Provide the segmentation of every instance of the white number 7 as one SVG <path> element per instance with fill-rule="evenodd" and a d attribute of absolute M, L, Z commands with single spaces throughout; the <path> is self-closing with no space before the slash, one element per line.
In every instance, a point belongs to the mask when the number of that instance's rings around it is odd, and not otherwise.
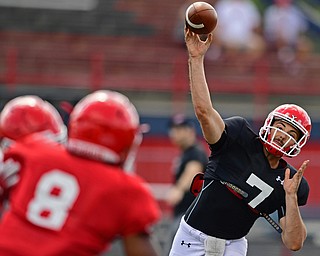
<path fill-rule="evenodd" d="M 257 197 L 256 197 L 248 203 L 252 208 L 254 208 L 262 202 L 263 202 L 265 198 L 267 198 L 271 193 L 275 189 L 263 181 L 258 177 L 254 174 L 252 173 L 246 182 L 253 187 L 255 186 L 261 190 L 261 194 L 260 192 Z"/>

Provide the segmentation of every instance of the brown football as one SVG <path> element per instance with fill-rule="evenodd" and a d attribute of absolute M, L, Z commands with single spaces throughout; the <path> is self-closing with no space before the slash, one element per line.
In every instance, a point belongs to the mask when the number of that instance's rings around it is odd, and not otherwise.
<path fill-rule="evenodd" d="M 185 18 L 186 26 L 193 32 L 197 34 L 208 34 L 212 32 L 215 28 L 217 24 L 217 13 L 213 6 L 208 3 L 204 2 L 194 2 L 187 8 Z"/>

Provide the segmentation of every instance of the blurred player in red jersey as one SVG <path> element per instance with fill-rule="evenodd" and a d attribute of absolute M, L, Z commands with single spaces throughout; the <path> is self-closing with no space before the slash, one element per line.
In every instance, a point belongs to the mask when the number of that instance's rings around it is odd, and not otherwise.
<path fill-rule="evenodd" d="M 1 142 L 0 157 L 0 162 L 2 162 L 3 156 L 3 151 L 7 149 L 13 142 L 35 133 L 39 133 L 49 138 L 59 142 L 66 142 L 67 130 L 59 113 L 53 105 L 46 101 L 35 95 L 25 95 L 16 97 L 6 103 L 1 112 L 0 117 L 0 137 Z M 6 170 L 6 173 L 2 173 L 0 169 L 0 174 L 3 178 L 1 187 L 11 187 L 18 181 L 18 177 L 15 173 L 19 170 L 13 166 L 10 169 L 10 171 Z M 5 194 L 0 189 L 0 204 L 6 201 Z M 0 206 L 0 210 L 4 210 Z"/>
<path fill-rule="evenodd" d="M 60 142 L 65 142 L 67 134 L 67 130 L 59 113 L 55 108 L 55 107 L 48 102 L 35 95 L 26 95 L 17 97 L 7 102 L 0 114 L 0 126 L 2 141 L 2 148 L 6 148 L 12 142 L 34 133 L 41 133 L 48 137 Z"/>
<path fill-rule="evenodd" d="M 7 170 L 11 167 L 19 167 L 19 181 L 11 188 L 10 199 L 11 208 L 4 214 L 0 227 L 0 255 L 97 255 L 105 250 L 115 238 L 122 238 L 126 255 L 151 256 L 157 254 L 149 239 L 150 227 L 158 220 L 160 211 L 156 202 L 142 179 L 133 174 L 126 173 L 123 169 L 132 149 L 136 148 L 142 137 L 138 114 L 135 108 L 125 96 L 117 92 L 105 91 L 97 91 L 83 98 L 75 107 L 70 116 L 68 141 L 66 146 L 38 134 L 28 136 L 12 145 L 4 154 L 4 161 Z"/>

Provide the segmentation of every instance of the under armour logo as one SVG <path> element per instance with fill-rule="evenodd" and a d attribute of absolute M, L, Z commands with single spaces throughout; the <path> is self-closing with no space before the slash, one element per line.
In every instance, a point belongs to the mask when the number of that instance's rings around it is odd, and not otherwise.
<path fill-rule="evenodd" d="M 279 176 L 276 178 L 276 182 L 277 181 L 281 183 L 282 186 L 284 182 L 285 181 L 281 180 L 281 177 Z"/>
<path fill-rule="evenodd" d="M 189 249 L 191 245 L 191 243 L 185 243 L 184 240 L 182 240 L 181 245 L 186 245 Z"/>

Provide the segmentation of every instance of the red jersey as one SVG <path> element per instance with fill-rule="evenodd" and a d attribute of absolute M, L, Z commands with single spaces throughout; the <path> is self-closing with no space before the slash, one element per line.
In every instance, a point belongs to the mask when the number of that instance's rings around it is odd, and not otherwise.
<path fill-rule="evenodd" d="M 119 168 L 91 160 L 78 157 L 71 154 L 61 145 L 51 141 L 31 137 L 21 143 L 16 143 L 5 153 L 4 160 L 11 159 L 20 165 L 20 180 L 12 189 L 9 200 L 9 207 L 2 218 L 0 226 L 0 255 L 30 255 L 34 256 L 41 255 L 96 255 L 105 250 L 112 240 L 120 236 L 124 236 L 140 232 L 147 232 L 149 227 L 157 221 L 160 213 L 157 203 L 153 197 L 142 179 L 136 176 L 127 174 Z"/>

